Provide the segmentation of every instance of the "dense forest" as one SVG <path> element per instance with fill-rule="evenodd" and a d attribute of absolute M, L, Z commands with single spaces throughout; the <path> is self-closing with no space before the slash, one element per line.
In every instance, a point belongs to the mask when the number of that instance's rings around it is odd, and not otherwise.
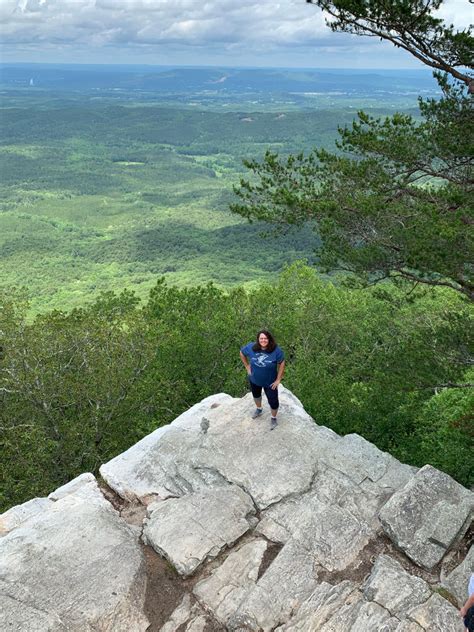
<path fill-rule="evenodd" d="M 156 106 L 92 105 L 83 102 L 75 107 L 52 107 L 50 99 L 44 99 L 44 109 L 31 105 L 27 97 L 22 108 L 12 107 L 3 112 L 4 139 L 0 152 L 1 187 L 0 192 L 0 257 L 4 282 L 30 287 L 33 311 L 77 306 L 106 289 L 119 289 L 133 284 L 143 299 L 162 273 L 177 285 L 190 285 L 211 280 L 225 286 L 270 278 L 286 264 L 299 257 L 313 259 L 318 240 L 310 231 L 294 231 L 261 239 L 261 235 L 269 232 L 265 225 L 251 226 L 228 211 L 233 186 L 243 173 L 242 159 L 269 147 L 290 149 L 317 141 L 329 146 L 334 140 L 339 120 L 352 121 L 351 111 L 308 113 L 232 113 L 200 112 Z"/>
<path fill-rule="evenodd" d="M 313 262 L 319 238 L 306 229 L 277 234 L 265 224 L 250 225 L 228 210 L 234 199 L 232 188 L 244 174 L 243 160 L 269 150 L 288 152 L 309 149 L 315 144 L 333 148 L 338 126 L 352 122 L 356 106 L 365 106 L 375 113 L 390 112 L 396 103 L 414 112 L 418 87 L 435 94 L 436 87 L 428 72 L 394 72 L 385 78 L 376 73 L 243 70 L 225 69 L 226 83 L 214 83 L 224 70 L 177 69 L 145 74 L 140 69 L 121 71 L 112 67 L 80 70 L 21 66 L 2 69 L 2 141 L 0 145 L 0 262 L 4 284 L 29 287 L 32 313 L 76 307 L 103 291 L 131 286 L 144 300 L 160 274 L 179 287 L 212 281 L 224 287 L 269 280 L 289 262 L 303 258 Z"/>

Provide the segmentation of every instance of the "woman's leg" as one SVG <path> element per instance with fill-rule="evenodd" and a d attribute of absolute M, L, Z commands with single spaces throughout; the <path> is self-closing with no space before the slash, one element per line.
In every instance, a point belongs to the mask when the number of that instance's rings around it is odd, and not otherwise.
<path fill-rule="evenodd" d="M 250 386 L 256 407 L 256 409 L 252 415 L 252 418 L 256 418 L 262 414 L 262 397 L 261 395 L 262 391 L 262 387 L 255 384 L 249 379 Z"/>
<path fill-rule="evenodd" d="M 265 393 L 269 403 L 271 410 L 271 428 L 275 428 L 277 421 L 277 415 L 279 407 L 278 389 L 273 389 L 270 387 L 265 387 Z"/>

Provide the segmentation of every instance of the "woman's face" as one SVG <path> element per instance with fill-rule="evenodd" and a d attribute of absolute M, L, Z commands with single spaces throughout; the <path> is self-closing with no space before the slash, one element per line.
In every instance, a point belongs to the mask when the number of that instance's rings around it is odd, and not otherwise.
<path fill-rule="evenodd" d="M 268 346 L 269 342 L 269 340 L 267 336 L 265 334 L 261 333 L 260 334 L 258 338 L 258 341 L 261 348 L 264 349 Z"/>

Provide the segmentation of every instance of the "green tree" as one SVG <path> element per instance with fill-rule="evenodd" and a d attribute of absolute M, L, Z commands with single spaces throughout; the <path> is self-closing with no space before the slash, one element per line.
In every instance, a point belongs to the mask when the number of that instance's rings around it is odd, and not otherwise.
<path fill-rule="evenodd" d="M 170 421 L 202 398 L 218 392 L 242 393 L 245 386 L 245 375 L 239 365 L 238 350 L 249 335 L 252 339 L 259 325 L 252 326 L 251 301 L 244 289 L 236 288 L 227 293 L 212 284 L 182 289 L 167 285 L 162 278 L 151 291 L 149 300 L 144 311 L 156 342 L 155 360 L 149 372 L 150 379 L 163 385 L 162 392 L 167 394 L 168 401 L 163 402 L 163 412 L 172 412 Z"/>
<path fill-rule="evenodd" d="M 128 447 L 150 430 L 150 391 L 145 392 L 141 385 L 146 370 L 154 358 L 154 348 L 149 342 L 148 328 L 133 294 L 125 291 L 120 296 L 105 293 L 91 306 L 73 311 L 69 314 L 54 312 L 37 317 L 33 323 L 28 323 L 25 299 L 19 294 L 0 296 L 0 344 L 2 351 L 0 362 L 0 416 L 2 459 L 0 470 L 0 504 L 26 499 L 32 495 L 47 493 L 84 471 L 96 471 L 99 465 Z"/>
<path fill-rule="evenodd" d="M 441 19 L 435 17 L 432 12 L 440 8 L 444 0 L 306 0 L 307 4 L 317 5 L 331 17 L 325 21 L 334 32 L 343 32 L 380 38 L 386 40 L 410 53 L 424 64 L 441 71 L 446 72 L 465 84 L 469 85 L 471 77 L 459 68 L 469 67 L 472 62 L 472 39 L 468 30 L 458 32 L 450 25 L 445 25 Z"/>
<path fill-rule="evenodd" d="M 430 464 L 449 473 L 468 487 L 472 486 L 474 479 L 474 461 L 472 457 L 474 449 L 474 389 L 442 389 L 427 401 L 419 411 L 415 420 L 415 431 L 412 436 L 399 451 L 400 459 L 406 455 L 416 465 Z M 474 378 L 474 373 L 471 368 L 466 377 L 473 382 Z"/>
<path fill-rule="evenodd" d="M 282 226 L 315 223 L 322 239 L 320 262 L 323 268 L 344 270 L 356 274 L 367 284 L 387 278 L 398 279 L 435 286 L 447 286 L 474 301 L 473 261 L 474 241 L 472 227 L 474 223 L 472 185 L 474 127 L 472 113 L 472 98 L 469 93 L 472 77 L 464 68 L 472 68 L 473 40 L 470 31 L 458 31 L 433 16 L 432 12 L 441 5 L 441 0 L 400 0 L 385 2 L 374 0 L 311 1 L 329 13 L 333 30 L 380 37 L 408 51 L 424 63 L 436 69 L 435 74 L 442 92 L 441 99 L 419 99 L 420 117 L 398 113 L 382 119 L 360 112 L 352 126 L 339 129 L 338 153 L 316 149 L 308 155 L 300 154 L 282 158 L 268 151 L 262 161 L 250 160 L 245 163 L 254 176 L 249 180 L 243 179 L 235 190 L 240 200 L 231 206 L 233 211 L 251 220 L 262 220 Z"/>

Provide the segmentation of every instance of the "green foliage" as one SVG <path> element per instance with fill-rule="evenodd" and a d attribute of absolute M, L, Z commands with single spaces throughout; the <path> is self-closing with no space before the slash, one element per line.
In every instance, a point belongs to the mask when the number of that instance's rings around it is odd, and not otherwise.
<path fill-rule="evenodd" d="M 140 437 L 146 424 L 147 400 L 141 398 L 140 384 L 153 350 L 147 342 L 147 325 L 136 308 L 136 300 L 128 291 L 119 296 L 104 294 L 89 308 L 74 310 L 69 314 L 54 312 L 37 318 L 33 324 L 26 324 L 24 311 L 20 311 L 14 298 L 3 297 L 3 319 L 0 344 L 3 351 L 1 367 L 2 387 L 0 391 L 3 400 L 0 415 L 3 432 L 3 466 L 10 484 L 2 491 L 3 495 L 27 491 L 28 480 L 36 494 L 74 476 L 81 471 L 96 470 L 100 463 Z M 130 412 L 133 411 L 134 423 L 130 424 Z"/>
<path fill-rule="evenodd" d="M 287 374 L 287 384 L 302 400 L 317 422 L 330 427 L 341 433 L 358 432 L 385 450 L 398 454 L 415 431 L 417 410 L 432 396 L 435 386 L 469 382 L 463 377 L 467 363 L 465 339 L 473 331 L 468 309 L 447 293 L 443 294 L 419 296 L 416 301 L 406 303 L 403 294 L 389 286 L 366 293 L 343 289 L 323 282 L 307 268 L 296 268 L 283 275 L 275 295 L 286 305 L 292 305 L 291 315 L 281 316 L 287 326 L 297 327 L 287 333 L 286 346 L 297 360 Z M 413 461 L 415 450 L 403 458 Z M 279 328 L 281 318 L 275 317 L 275 328 Z M 449 472 L 457 474 L 454 468 Z"/>
<path fill-rule="evenodd" d="M 469 78 L 454 67 L 467 62 L 466 49 L 473 50 L 470 33 L 456 33 L 429 14 L 441 2 L 419 2 L 415 0 L 388 3 L 340 0 L 342 2 L 314 2 L 338 18 L 331 25 L 333 29 L 363 34 L 377 34 L 417 54 L 418 48 L 426 52 L 425 64 L 436 58 L 434 66 L 450 73 L 451 81 L 444 75 L 436 75 L 443 95 L 440 100 L 420 100 L 421 121 L 401 112 L 386 118 L 376 118 L 362 111 L 352 126 L 340 128 L 339 153 L 332 153 L 323 148 L 316 149 L 307 156 L 302 153 L 285 157 L 268 150 L 262 162 L 253 160 L 245 163 L 255 177 L 251 180 L 242 179 L 236 190 L 241 202 L 231 206 L 233 211 L 249 219 L 256 219 L 281 225 L 290 224 L 304 225 L 309 220 L 315 221 L 322 241 L 320 263 L 328 270 L 340 269 L 355 273 L 368 284 L 388 277 L 431 285 L 448 286 L 474 301 L 474 291 L 472 253 L 474 249 L 473 234 L 469 227 L 474 223 L 472 188 L 472 140 L 474 133 L 471 95 L 467 93 Z M 444 56 L 437 59 L 437 48 Z"/>
<path fill-rule="evenodd" d="M 474 465 L 472 457 L 474 446 L 474 390 L 472 386 L 474 373 L 471 369 L 466 375 L 466 382 L 471 384 L 470 388 L 451 390 L 444 389 L 427 401 L 421 410 L 416 420 L 416 432 L 413 438 L 412 450 L 415 454 L 415 447 L 419 450 L 417 464 L 429 463 L 435 467 L 455 472 L 460 481 L 474 481 Z"/>
<path fill-rule="evenodd" d="M 7 287 L 0 291 L 0 504 L 3 508 L 46 493 L 84 471 L 91 471 L 208 395 L 223 391 L 239 397 L 246 392 L 246 379 L 237 352 L 262 326 L 274 331 L 289 360 L 284 384 L 294 391 L 316 421 L 344 434 L 356 431 L 402 460 L 418 465 L 430 462 L 467 485 L 472 485 L 472 400 L 469 341 L 474 335 L 468 304 L 452 288 L 470 293 L 468 254 L 472 246 L 469 234 L 469 101 L 463 91 L 440 78 L 445 98 L 421 102 L 422 122 L 405 113 L 381 120 L 363 113 L 352 126 L 341 129 L 340 154 L 328 153 L 337 123 L 351 123 L 352 112 L 254 113 L 244 117 L 234 112 L 193 112 L 176 107 L 95 105 L 76 99 L 73 103 L 21 96 L 5 113 L 4 184 L 0 191 L 0 256 L 7 281 L 31 286 L 33 310 L 24 292 Z M 395 273 L 440 287 L 416 286 L 407 296 L 401 288 L 384 282 L 363 293 L 346 285 L 330 283 L 305 264 L 294 264 L 278 276 L 281 267 L 300 256 L 310 256 L 321 235 L 325 246 L 324 263 L 356 271 L 372 281 Z M 229 200 L 229 188 L 241 176 L 240 156 L 252 154 L 264 144 L 269 151 L 263 164 L 247 163 L 260 177 L 260 184 L 242 182 L 240 214 L 278 224 L 282 233 L 274 233 L 268 224 L 248 227 L 221 209 Z M 308 155 L 285 152 L 307 150 L 316 138 L 323 148 Z M 139 291 L 102 292 L 132 284 Z M 373 12 L 377 3 L 349 2 L 346 7 L 364 5 Z M 282 235 L 288 224 L 301 225 L 299 230 Z M 177 287 L 155 279 L 164 273 Z M 210 278 L 229 288 L 204 285 Z M 45 311 L 46 306 L 60 306 L 62 311 Z M 410 3 L 395 3 L 397 12 Z M 458 37 L 459 48 L 469 40 Z"/>
<path fill-rule="evenodd" d="M 275 281 L 252 289 L 236 288 L 226 291 L 211 285 L 180 289 L 159 281 L 142 307 L 133 293 L 105 293 L 86 307 L 67 313 L 54 311 L 29 320 L 25 295 L 18 291 L 3 292 L 0 303 L 0 418 L 2 450 L 0 500 L 4 508 L 50 491 L 83 471 L 97 471 L 99 465 L 121 452 L 156 427 L 169 422 L 204 397 L 221 391 L 242 397 L 248 385 L 237 352 L 263 326 L 274 331 L 289 360 L 284 384 L 294 392 L 317 422 L 344 434 L 356 431 L 402 460 L 419 465 L 429 461 L 467 485 L 472 485 L 472 393 L 465 387 L 473 377 L 466 372 L 465 336 L 474 337 L 473 323 L 465 302 L 445 288 L 417 293 L 416 301 L 388 283 L 363 293 L 322 281 L 313 268 L 295 263 Z"/>

